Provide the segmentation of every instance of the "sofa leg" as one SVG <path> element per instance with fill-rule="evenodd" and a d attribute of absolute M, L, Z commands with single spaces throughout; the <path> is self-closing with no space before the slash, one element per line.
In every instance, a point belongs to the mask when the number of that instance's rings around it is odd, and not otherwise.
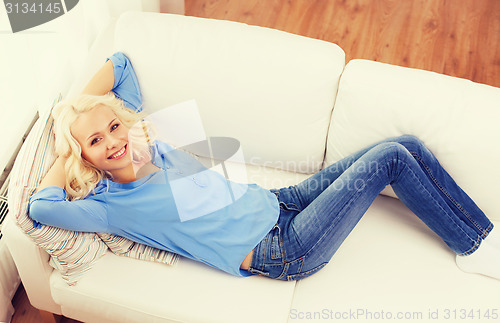
<path fill-rule="evenodd" d="M 41 310 L 39 310 L 41 318 L 43 323 L 59 323 L 61 319 L 61 316 L 54 314 L 53 313 Z"/>

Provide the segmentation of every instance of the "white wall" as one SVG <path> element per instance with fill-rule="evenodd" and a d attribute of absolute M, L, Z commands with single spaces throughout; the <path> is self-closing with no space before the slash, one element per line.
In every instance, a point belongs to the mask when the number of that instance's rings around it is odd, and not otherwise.
<path fill-rule="evenodd" d="M 7 139 L 0 142 L 0 170 L 4 169 L 5 165 L 12 155 L 27 127 L 38 109 L 43 109 L 47 104 L 47 98 L 54 98 L 57 93 L 67 91 L 67 87 L 77 68 L 77 63 L 85 59 L 88 48 L 87 40 L 83 38 L 85 34 L 84 19 L 84 5 L 80 3 L 65 15 L 44 24 L 18 33 L 12 33 L 4 5 L 0 7 L 0 137 Z M 84 2 L 91 2 L 94 0 L 84 0 Z"/>
<path fill-rule="evenodd" d="M 89 48 L 100 30 L 105 26 L 112 17 L 117 17 L 122 13 L 129 10 L 148 11 L 160 11 L 160 0 L 80 0 L 76 6 L 65 14 L 51 21 L 36 27 L 16 33 L 12 33 L 5 6 L 0 5 L 0 139 L 0 175 L 8 162 L 37 110 L 46 111 L 58 93 L 66 94 L 72 81 L 79 72 L 87 56 Z"/>

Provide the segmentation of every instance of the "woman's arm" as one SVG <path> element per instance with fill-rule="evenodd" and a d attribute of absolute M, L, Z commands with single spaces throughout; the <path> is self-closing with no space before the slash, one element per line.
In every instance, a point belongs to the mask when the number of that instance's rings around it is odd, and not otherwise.
<path fill-rule="evenodd" d="M 83 90 L 82 94 L 101 95 L 107 94 L 108 92 L 112 91 L 116 97 L 120 98 L 125 104 L 129 108 L 135 111 L 142 111 L 142 97 L 137 77 L 130 61 L 124 53 L 120 52 L 116 52 L 112 56 L 108 57 L 106 62 L 102 68 L 96 73 Z"/>
<path fill-rule="evenodd" d="M 112 60 L 108 60 L 101 68 L 92 78 L 88 83 L 82 92 L 82 94 L 103 95 L 107 93 L 113 89 L 114 83 L 114 68 Z"/>
<path fill-rule="evenodd" d="M 35 227 L 39 228 L 41 224 L 59 227 L 65 229 L 70 230 L 90 232 L 107 232 L 108 226 L 106 215 L 106 211 L 105 200 L 88 199 L 73 201 L 68 201 L 65 189 L 65 176 L 64 167 L 67 158 L 62 157 L 58 157 L 47 173 L 38 187 L 36 192 L 30 197 L 28 205 L 28 215 L 34 222 Z"/>
<path fill-rule="evenodd" d="M 66 200 L 66 192 L 58 187 L 52 186 L 47 188 L 30 197 L 27 211 L 29 216 L 34 222 L 35 228 L 40 228 L 40 224 L 53 226 L 69 230 L 91 232 L 108 232 L 108 225 L 105 199 L 87 199 L 72 201 Z"/>
<path fill-rule="evenodd" d="M 59 156 L 46 174 L 41 182 L 37 188 L 35 192 L 39 191 L 46 187 L 53 186 L 64 188 L 65 186 L 66 178 L 65 174 L 64 167 L 66 160 L 66 158 Z"/>

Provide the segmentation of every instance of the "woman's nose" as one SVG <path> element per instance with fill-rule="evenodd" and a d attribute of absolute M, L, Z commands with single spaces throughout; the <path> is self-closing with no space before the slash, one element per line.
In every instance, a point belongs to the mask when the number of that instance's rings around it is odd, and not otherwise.
<path fill-rule="evenodd" d="M 108 140 L 107 141 L 107 145 L 108 149 L 112 149 L 117 147 L 119 141 L 118 139 L 113 137 L 114 136 L 109 136 Z"/>

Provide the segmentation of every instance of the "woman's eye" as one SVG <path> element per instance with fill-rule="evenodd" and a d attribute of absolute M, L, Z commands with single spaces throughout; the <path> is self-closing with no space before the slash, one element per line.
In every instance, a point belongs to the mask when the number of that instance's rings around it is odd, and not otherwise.
<path fill-rule="evenodd" d="M 112 131 L 119 127 L 119 126 L 118 122 L 117 124 L 112 125 L 111 130 Z"/>
<path fill-rule="evenodd" d="M 91 145 L 93 145 L 99 142 L 100 138 L 95 138 L 91 141 Z"/>

